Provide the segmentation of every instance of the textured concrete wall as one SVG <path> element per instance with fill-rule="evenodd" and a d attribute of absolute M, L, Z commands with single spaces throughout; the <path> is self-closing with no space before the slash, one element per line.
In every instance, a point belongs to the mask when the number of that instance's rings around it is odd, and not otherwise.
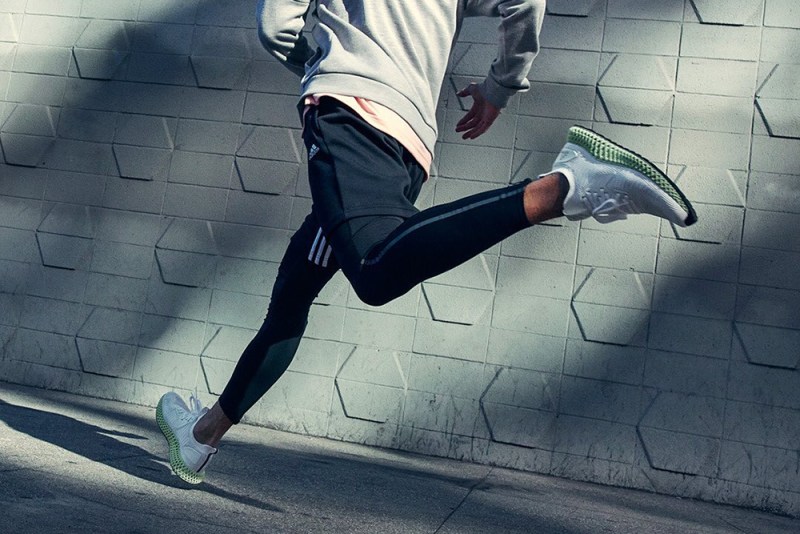
<path fill-rule="evenodd" d="M 547 171 L 571 123 L 590 125 L 667 167 L 697 205 L 701 223 L 681 230 L 648 217 L 611 225 L 558 221 L 522 233 L 379 310 L 362 305 L 338 275 L 313 308 L 310 326 L 291 370 L 248 416 L 250 422 L 288 430 L 613 484 L 800 514 L 800 99 L 800 8 L 790 0 L 551 0 L 543 36 L 544 48 L 531 74 L 532 91 L 514 99 L 491 132 L 473 143 L 462 143 L 452 129 L 467 105 L 453 91 L 484 74 L 495 50 L 495 21 L 475 20 L 465 26 L 442 97 L 436 176 L 425 188 L 419 205 L 428 206 Z M 207 402 L 220 392 L 240 352 L 260 323 L 283 249 L 310 206 L 295 105 L 297 81 L 262 50 L 254 33 L 254 0 L 0 0 L 0 347 L 0 376 L 5 380 L 152 405 L 166 389 L 198 390 Z"/>

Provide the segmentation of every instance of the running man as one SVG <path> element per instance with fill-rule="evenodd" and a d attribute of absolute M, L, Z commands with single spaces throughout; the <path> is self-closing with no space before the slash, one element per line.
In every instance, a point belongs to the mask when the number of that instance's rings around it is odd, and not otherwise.
<path fill-rule="evenodd" d="M 261 0 L 258 10 L 258 30 L 262 43 L 282 64 L 304 78 L 298 107 L 302 117 L 313 208 L 292 238 L 281 263 L 264 324 L 245 350 L 218 402 L 209 410 L 192 397 L 188 407 L 174 391 L 163 395 L 157 408 L 157 421 L 169 444 L 171 469 L 187 482 L 200 483 L 221 439 L 286 371 L 304 334 L 311 304 L 330 278 L 341 268 L 360 299 L 375 307 L 391 301 L 425 280 L 453 268 L 517 232 L 537 223 L 564 216 L 573 221 L 592 217 L 604 223 L 626 218 L 628 214 L 648 213 L 684 227 L 697 220 L 690 203 L 665 174 L 643 158 L 583 127 L 571 127 L 564 147 L 548 174 L 419 212 L 413 205 L 430 170 L 437 133 L 435 112 L 452 46 L 466 16 L 490 16 L 499 18 L 499 49 L 486 78 L 463 89 L 458 96 L 471 98 L 471 108 L 455 127 L 467 139 L 477 138 L 489 129 L 512 96 L 529 88 L 527 76 L 539 48 L 539 34 L 545 11 L 545 0 Z M 313 17 L 316 52 L 301 33 L 308 16 Z"/>

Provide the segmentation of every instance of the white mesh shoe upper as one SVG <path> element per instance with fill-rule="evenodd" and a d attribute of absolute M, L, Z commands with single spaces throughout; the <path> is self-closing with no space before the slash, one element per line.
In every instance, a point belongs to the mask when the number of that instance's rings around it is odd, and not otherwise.
<path fill-rule="evenodd" d="M 603 224 L 624 219 L 630 214 L 646 213 L 667 219 L 671 222 L 684 226 L 684 221 L 688 215 L 677 202 L 650 180 L 635 170 L 619 165 L 602 162 L 578 145 L 567 143 L 553 164 L 553 172 L 559 172 L 565 175 L 571 187 L 564 202 L 563 213 L 569 220 L 577 220 L 592 217 Z"/>
<path fill-rule="evenodd" d="M 180 396 L 173 392 L 165 394 L 162 403 L 163 416 L 176 438 L 180 444 L 180 456 L 188 468 L 194 471 L 199 472 L 204 469 L 217 449 L 197 441 L 194 437 L 193 430 L 198 420 L 207 412 L 209 408 L 204 408 L 198 399 L 191 395 L 188 406 L 184 403 Z"/>

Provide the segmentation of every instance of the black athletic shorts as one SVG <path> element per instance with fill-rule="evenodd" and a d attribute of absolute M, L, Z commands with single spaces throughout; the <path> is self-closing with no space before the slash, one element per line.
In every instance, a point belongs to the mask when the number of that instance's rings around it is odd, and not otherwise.
<path fill-rule="evenodd" d="M 395 139 L 370 125 L 344 104 L 331 97 L 322 97 L 318 105 L 311 107 L 305 115 L 303 136 L 309 157 L 308 169 L 313 205 L 312 210 L 324 235 L 331 239 L 337 234 L 344 246 L 353 247 L 352 253 L 362 259 L 372 245 L 381 240 L 402 221 L 419 212 L 414 206 L 427 173 L 408 150 Z"/>

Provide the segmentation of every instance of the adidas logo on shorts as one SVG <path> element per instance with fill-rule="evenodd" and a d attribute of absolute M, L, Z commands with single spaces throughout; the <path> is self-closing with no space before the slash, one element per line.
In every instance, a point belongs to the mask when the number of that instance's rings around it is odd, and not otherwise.
<path fill-rule="evenodd" d="M 318 153 L 319 149 L 319 148 L 316 144 L 312 144 L 309 150 L 308 157 L 309 161 L 310 160 Z"/>

